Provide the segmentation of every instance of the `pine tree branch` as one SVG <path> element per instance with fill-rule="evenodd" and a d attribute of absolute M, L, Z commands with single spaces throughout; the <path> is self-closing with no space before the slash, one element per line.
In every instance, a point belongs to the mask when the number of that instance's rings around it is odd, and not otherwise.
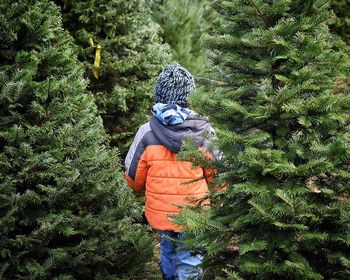
<path fill-rule="evenodd" d="M 325 2 L 316 8 L 320 10 L 321 9 L 326 5 L 331 3 L 333 1 L 329 0 L 325 0 L 327 1 L 323 1 Z"/>
<path fill-rule="evenodd" d="M 266 26 L 269 26 L 268 23 L 267 19 L 265 17 L 259 9 L 254 0 L 248 0 L 251 4 L 252 5 L 253 5 L 256 10 L 263 20 L 265 22 Z"/>
<path fill-rule="evenodd" d="M 110 112 L 112 113 L 101 113 L 100 116 L 120 116 L 120 113 L 118 112 L 114 112 L 116 113 Z"/>
<path fill-rule="evenodd" d="M 229 64 L 224 64 L 224 65 L 235 69 L 234 73 L 238 73 L 247 75 L 260 76 L 265 76 L 269 74 L 268 72 L 258 71 L 259 70 L 246 69 L 235 66 L 233 66 Z"/>
<path fill-rule="evenodd" d="M 232 85 L 229 83 L 224 81 L 216 80 L 211 79 L 203 77 L 197 77 L 198 80 L 204 80 L 212 82 L 217 84 L 218 85 Z"/>
<path fill-rule="evenodd" d="M 334 16 L 332 15 L 329 16 L 325 18 L 320 21 L 319 21 L 314 25 L 311 27 L 314 28 L 321 24 L 322 23 L 323 23 L 329 20 Z"/>
<path fill-rule="evenodd" d="M 299 9 L 301 8 L 304 3 L 304 1 L 299 1 L 294 8 L 294 9 L 291 10 L 290 13 L 293 14 Z"/>
<path fill-rule="evenodd" d="M 281 66 L 283 62 L 287 60 L 288 59 L 279 59 L 274 62 L 273 61 L 272 67 L 271 65 L 272 70 L 277 70 Z M 276 76 L 274 73 L 272 76 L 272 86 L 275 90 L 276 89 L 281 86 L 281 81 L 277 80 Z"/>

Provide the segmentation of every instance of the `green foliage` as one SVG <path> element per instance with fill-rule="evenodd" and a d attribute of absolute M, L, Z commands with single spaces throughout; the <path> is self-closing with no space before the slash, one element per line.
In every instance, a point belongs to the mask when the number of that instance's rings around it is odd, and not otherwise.
<path fill-rule="evenodd" d="M 64 26 L 70 32 L 79 48 L 79 59 L 84 63 L 86 76 L 90 78 L 89 89 L 94 95 L 99 110 L 104 121 L 104 125 L 111 137 L 111 145 L 118 146 L 123 153 L 129 147 L 137 129 L 148 117 L 152 101 L 155 79 L 166 63 L 170 60 L 169 51 L 166 45 L 160 43 L 159 32 L 159 26 L 152 22 L 151 17 L 150 2 L 145 0 L 92 0 L 86 1 L 56 0 L 62 7 Z M 95 49 L 89 45 L 89 38 L 93 38 L 94 42 L 102 47 L 101 52 L 101 64 L 98 71 L 99 79 L 94 78 L 92 73 L 95 57 Z"/>
<path fill-rule="evenodd" d="M 341 36 L 342 39 L 349 47 L 350 43 L 350 1 L 348 0 L 332 0 L 331 3 L 331 7 L 334 13 L 335 13 L 335 17 L 331 20 L 330 26 L 331 30 Z"/>
<path fill-rule="evenodd" d="M 208 115 L 216 128 L 223 156 L 219 170 L 224 181 L 228 183 L 227 189 L 211 194 L 212 202 L 210 209 L 201 214 L 196 211 L 184 211 L 180 222 L 189 226 L 190 238 L 197 249 L 207 253 L 204 263 L 208 280 L 223 277 L 227 279 L 350 279 L 350 223 L 349 214 L 350 168 L 349 94 L 338 88 L 336 81 L 344 78 L 350 60 L 339 47 L 339 39 L 330 33 L 326 24 L 331 15 L 326 0 L 280 0 L 276 1 L 260 0 L 238 0 L 224 1 L 218 0 L 214 6 L 221 16 L 221 22 L 216 22 L 214 32 L 206 37 L 206 43 L 216 70 L 211 77 L 207 92 L 197 93 L 193 99 L 204 114 Z"/>
<path fill-rule="evenodd" d="M 153 247 L 146 228 L 134 223 L 141 213 L 124 181 L 117 151 L 109 149 L 101 118 L 97 116 L 97 109 L 92 96 L 86 92 L 87 81 L 83 79 L 83 66 L 78 62 L 76 51 L 71 37 L 63 31 L 59 8 L 47 0 L 24 0 L 14 2 L 6 1 L 0 3 L 0 70 L 0 268 L 0 279 L 119 279 L 143 270 L 145 262 L 151 258 Z"/>
<path fill-rule="evenodd" d="M 202 50 L 201 37 L 203 33 L 207 32 L 210 27 L 210 23 L 213 17 L 213 10 L 209 7 L 209 0 L 155 0 L 153 6 L 153 16 L 156 22 L 158 22 L 163 31 L 162 34 L 164 41 L 170 45 L 173 57 L 178 62 L 195 74 L 204 73 L 209 68 L 207 59 Z"/>

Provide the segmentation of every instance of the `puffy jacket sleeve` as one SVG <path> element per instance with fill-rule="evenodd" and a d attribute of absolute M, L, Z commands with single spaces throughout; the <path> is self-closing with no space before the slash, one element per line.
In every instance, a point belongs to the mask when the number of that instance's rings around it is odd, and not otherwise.
<path fill-rule="evenodd" d="M 145 145 L 143 142 L 143 137 L 148 130 L 149 124 L 147 124 L 140 127 L 129 150 L 125 160 L 125 178 L 131 188 L 137 192 L 141 192 L 145 187 L 145 185 L 148 169 Z"/>
<path fill-rule="evenodd" d="M 208 156 L 210 160 L 220 160 L 222 156 L 221 155 L 221 151 L 219 151 L 214 145 L 213 147 L 213 142 L 217 141 L 217 136 L 214 129 L 213 130 L 212 126 L 209 126 L 208 131 L 207 129 L 207 134 L 204 141 L 203 146 L 205 149 L 207 151 L 211 154 Z"/>
<path fill-rule="evenodd" d="M 209 126 L 208 133 L 203 145 L 202 152 L 209 161 L 214 160 L 221 160 L 222 156 L 221 151 L 216 148 L 215 145 L 213 148 L 212 144 L 218 139 L 214 130 L 211 126 Z M 210 186 L 214 186 L 215 187 L 212 181 L 215 176 L 217 175 L 217 170 L 214 168 L 207 168 L 202 171 L 204 171 L 204 175 L 208 185 Z M 217 191 L 227 189 L 227 184 L 224 183 L 214 189 Z"/>

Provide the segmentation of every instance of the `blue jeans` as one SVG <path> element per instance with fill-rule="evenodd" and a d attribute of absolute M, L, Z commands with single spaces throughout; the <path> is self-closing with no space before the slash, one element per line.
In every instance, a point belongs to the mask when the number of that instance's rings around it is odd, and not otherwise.
<path fill-rule="evenodd" d="M 202 256 L 199 255 L 193 256 L 190 251 L 182 250 L 183 246 L 182 244 L 169 239 L 169 238 L 181 241 L 184 239 L 184 234 L 172 231 L 159 231 L 161 239 L 160 244 L 160 267 L 164 280 L 179 280 L 200 279 L 202 272 L 201 268 L 197 267 L 202 263 Z"/>

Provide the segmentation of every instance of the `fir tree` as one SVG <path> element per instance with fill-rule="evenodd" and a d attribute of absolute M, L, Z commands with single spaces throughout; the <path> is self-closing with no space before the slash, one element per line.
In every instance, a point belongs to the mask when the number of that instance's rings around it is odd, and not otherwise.
<path fill-rule="evenodd" d="M 339 40 L 330 33 L 326 24 L 331 15 L 327 1 L 299 0 L 288 1 L 244 0 L 218 1 L 214 5 L 224 21 L 215 25 L 215 32 L 206 38 L 206 43 L 212 54 L 212 60 L 219 72 L 211 77 L 212 85 L 206 94 L 197 94 L 194 99 L 203 108 L 202 113 L 208 115 L 217 128 L 223 157 L 219 171 L 222 180 L 228 184 L 227 189 L 212 193 L 212 207 L 208 210 L 202 211 L 184 210 L 180 222 L 187 224 L 195 239 L 189 238 L 186 242 L 206 252 L 205 264 L 209 277 L 217 279 L 221 275 L 228 279 L 350 279 L 350 222 L 349 213 L 350 169 L 349 94 L 336 88 L 336 79 L 342 79 L 350 59 L 337 47 Z"/>
<path fill-rule="evenodd" d="M 151 105 L 155 79 L 163 67 L 170 59 L 169 51 L 166 45 L 161 44 L 159 36 L 159 26 L 152 22 L 151 18 L 150 1 L 142 0 L 92 0 L 86 1 L 56 0 L 62 7 L 64 25 L 70 32 L 79 48 L 79 59 L 84 62 L 86 75 L 90 79 L 89 90 L 94 93 L 97 104 L 104 121 L 104 125 L 111 137 L 111 144 L 120 148 L 123 153 L 129 147 L 137 129 L 148 117 Z M 96 52 L 96 48 L 92 47 L 89 41 L 93 40 L 93 46 L 101 45 L 101 60 L 97 80 L 93 73 Z"/>
<path fill-rule="evenodd" d="M 350 44 L 350 1 L 348 0 L 334 0 L 332 1 L 331 2 L 331 7 L 334 13 L 335 13 L 335 17 L 331 20 L 330 25 L 331 30 L 341 36 L 342 40 L 349 46 L 348 49 L 349 52 Z"/>
<path fill-rule="evenodd" d="M 153 6 L 153 16 L 155 20 L 161 27 L 163 31 L 162 34 L 164 41 L 170 45 L 173 57 L 177 61 L 187 68 L 192 72 L 196 74 L 203 73 L 208 67 L 208 61 L 202 50 L 201 38 L 202 34 L 208 31 L 211 25 L 210 23 L 213 17 L 213 10 L 209 7 L 209 0 L 155 0 Z"/>
<path fill-rule="evenodd" d="M 2 1 L 0 5 L 0 111 L 0 279 L 119 279 L 143 270 L 145 262 L 151 258 L 153 249 L 152 242 L 147 236 L 147 228 L 133 223 L 140 215 L 140 209 L 133 202 L 133 197 L 124 182 L 117 151 L 108 149 L 108 141 L 91 94 L 86 93 L 87 82 L 83 78 L 83 68 L 77 59 L 76 49 L 69 34 L 63 31 L 59 8 L 48 0 L 25 0 L 16 2 Z"/>
<path fill-rule="evenodd" d="M 334 13 L 334 15 L 330 21 L 329 25 L 331 31 L 339 35 L 344 43 L 341 45 L 348 54 L 350 54 L 350 0 L 332 0 L 331 3 L 331 7 Z M 347 91 L 350 92 L 350 80 L 348 75 L 347 79 L 338 82 L 341 86 L 345 86 Z"/>

